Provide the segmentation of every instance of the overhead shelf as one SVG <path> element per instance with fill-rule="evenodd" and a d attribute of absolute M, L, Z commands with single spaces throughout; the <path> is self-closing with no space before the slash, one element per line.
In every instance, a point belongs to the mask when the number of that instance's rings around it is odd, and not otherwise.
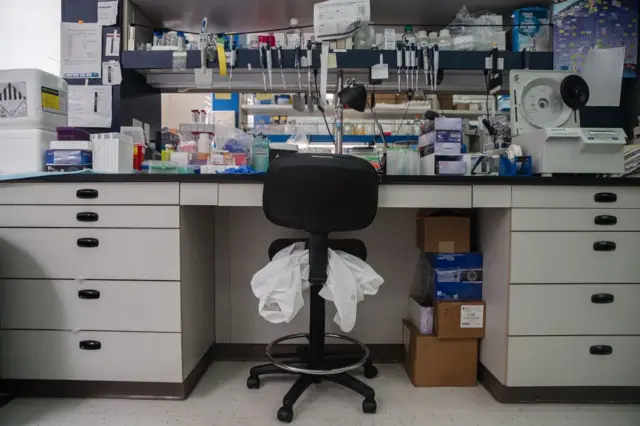
<path fill-rule="evenodd" d="M 375 107 L 378 119 L 394 119 L 411 118 L 425 113 L 429 108 L 420 101 L 414 101 L 407 108 L 407 104 L 379 104 Z M 293 109 L 292 105 L 285 105 L 269 104 L 267 105 L 246 105 L 241 107 L 242 111 L 247 114 L 256 115 L 285 115 L 291 117 L 295 117 L 302 116 L 306 117 L 315 116 L 322 117 L 321 112 L 316 109 L 312 113 L 307 111 L 300 112 Z M 443 115 L 454 117 L 471 117 L 476 118 L 485 113 L 481 111 L 455 110 L 433 110 Z M 363 113 L 358 112 L 354 110 L 345 109 L 343 117 L 351 119 L 369 119 L 373 118 L 370 109 Z M 334 112 L 333 106 L 329 106 L 324 109 L 327 116 L 332 116 Z"/>
<path fill-rule="evenodd" d="M 200 51 L 186 51 L 186 67 L 182 69 L 173 69 L 173 51 L 124 51 L 122 55 L 122 65 L 124 69 L 133 69 L 145 75 L 148 84 L 163 91 L 195 91 L 208 92 L 223 91 L 246 92 L 309 92 L 308 82 L 310 77 L 312 86 L 311 90 L 314 91 L 313 75 L 305 67 L 300 70 L 300 84 L 297 70 L 294 66 L 294 50 L 284 50 L 283 73 L 279 68 L 274 51 L 271 85 L 260 65 L 259 51 L 254 49 L 239 49 L 237 64 L 233 71 L 233 81 L 227 76 L 220 76 L 217 62 L 209 62 L 207 67 L 213 70 L 212 84 L 206 87 L 200 87 L 195 84 L 195 74 L 201 66 Z M 483 72 L 489 52 L 461 51 L 440 51 L 439 69 L 443 70 L 443 78 L 436 92 L 463 93 L 486 93 L 486 83 Z M 359 83 L 368 83 L 369 67 L 380 62 L 380 54 L 389 66 L 390 77 L 375 88 L 377 92 L 403 92 L 407 90 L 406 73 L 401 71 L 401 87 L 398 91 L 395 50 L 350 50 L 342 52 L 335 52 L 337 68 L 328 70 L 328 92 L 335 92 L 336 74 L 338 69 L 343 71 L 345 79 L 354 77 Z M 504 72 L 514 69 L 528 68 L 541 70 L 553 68 L 552 52 L 534 52 L 526 53 L 501 51 L 498 55 L 504 59 Z M 420 69 L 418 79 L 419 89 L 427 89 L 425 79 L 424 70 Z M 314 49 L 313 64 L 320 65 L 319 49 Z M 508 90 L 508 79 L 504 78 L 502 91 Z"/>
<path fill-rule="evenodd" d="M 396 50 L 349 50 L 335 52 L 337 68 L 345 70 L 358 70 L 367 69 L 376 64 L 380 63 L 380 55 L 384 56 L 383 61 L 392 69 L 396 69 Z M 173 51 L 123 51 L 122 56 L 122 67 L 125 69 L 172 70 Z M 498 56 L 504 59 L 504 71 L 527 68 L 537 70 L 544 70 L 553 69 L 553 54 L 549 52 L 521 52 L 499 51 Z M 485 70 L 485 59 L 489 56 L 489 52 L 477 51 L 439 51 L 439 68 L 445 70 Z M 237 68 L 246 70 L 250 64 L 253 70 L 260 71 L 260 54 L 258 49 L 237 49 Z M 200 50 L 187 51 L 186 69 L 201 68 Z M 283 69 L 295 69 L 294 56 L 294 50 L 283 50 Z M 313 49 L 313 64 L 320 65 L 320 49 Z M 278 68 L 276 52 L 272 50 L 274 71 Z M 218 63 L 210 62 L 208 68 L 218 68 Z M 305 56 L 307 51 L 303 50 L 301 55 Z"/>

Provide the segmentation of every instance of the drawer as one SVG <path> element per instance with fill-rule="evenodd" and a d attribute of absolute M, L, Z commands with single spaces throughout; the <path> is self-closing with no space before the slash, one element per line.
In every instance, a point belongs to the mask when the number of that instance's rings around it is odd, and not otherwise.
<path fill-rule="evenodd" d="M 551 284 L 547 285 L 511 285 L 509 291 L 509 336 L 528 335 L 546 336 L 555 335 L 640 335 L 640 323 L 637 319 L 637 310 L 640 305 L 640 285 L 628 284 L 600 284 L 586 285 L 580 284 L 568 285 Z"/>
<path fill-rule="evenodd" d="M 637 364 L 640 357 L 640 336 L 581 336 L 561 337 L 510 337 L 508 341 L 507 386 L 640 386 L 640 369 Z M 612 350 L 609 355 L 602 354 L 607 345 Z"/>
<path fill-rule="evenodd" d="M 71 280 L 0 280 L 0 328 L 5 329 L 91 330 L 116 331 L 181 332 L 180 299 L 180 283 L 168 281 L 161 282 L 143 281 L 90 281 L 78 282 Z"/>
<path fill-rule="evenodd" d="M 81 204 L 90 205 L 179 205 L 179 183 L 164 182 L 163 183 L 14 183 L 0 184 L 0 204 L 36 205 L 40 204 L 65 205 Z"/>
<path fill-rule="evenodd" d="M 75 227 L 90 228 L 179 228 L 179 206 L 107 206 L 91 205 L 66 206 L 0 205 L 0 227 L 60 227 L 71 228 Z"/>
<path fill-rule="evenodd" d="M 221 206 L 232 206 L 255 207 L 262 206 L 262 200 L 263 184 L 259 183 L 242 184 L 239 183 L 235 184 L 218 184 L 218 196 L 217 203 Z"/>
<path fill-rule="evenodd" d="M 182 382 L 181 341 L 181 333 L 144 333 L 48 331 L 13 330 L 0 330 L 0 377 L 8 379 L 61 380 L 128 381 L 139 382 Z"/>
<path fill-rule="evenodd" d="M 218 183 L 180 183 L 180 205 L 199 206 L 212 206 L 218 204 Z"/>
<path fill-rule="evenodd" d="M 472 185 L 379 185 L 379 199 L 378 203 L 380 208 L 386 207 L 395 208 L 472 208 Z"/>
<path fill-rule="evenodd" d="M 640 231 L 640 209 L 513 209 L 511 229 L 515 231 Z"/>
<path fill-rule="evenodd" d="M 630 187 L 604 187 L 556 186 L 512 186 L 512 207 L 517 208 L 591 208 L 640 208 L 640 188 Z"/>
<path fill-rule="evenodd" d="M 524 284 L 547 283 L 640 283 L 640 262 L 637 257 L 640 250 L 640 233 L 632 232 L 511 232 L 511 282 Z M 615 244 L 615 249 L 611 251 L 600 251 L 611 243 Z"/>
<path fill-rule="evenodd" d="M 180 281 L 179 254 L 179 229 L 106 229 L 0 228 L 0 278 L 33 278 L 84 279 L 165 280 Z"/>

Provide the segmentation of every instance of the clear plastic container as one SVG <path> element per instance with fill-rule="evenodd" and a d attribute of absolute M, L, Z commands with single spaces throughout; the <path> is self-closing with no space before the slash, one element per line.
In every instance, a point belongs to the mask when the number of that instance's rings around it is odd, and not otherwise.
<path fill-rule="evenodd" d="M 451 50 L 452 45 L 452 41 L 451 36 L 449 30 L 445 29 L 444 29 L 440 31 L 440 34 L 438 40 L 438 46 L 439 50 Z"/>
<path fill-rule="evenodd" d="M 429 38 L 427 32 L 423 30 L 422 30 L 417 33 L 416 40 L 416 46 L 421 47 L 428 45 L 429 41 Z"/>

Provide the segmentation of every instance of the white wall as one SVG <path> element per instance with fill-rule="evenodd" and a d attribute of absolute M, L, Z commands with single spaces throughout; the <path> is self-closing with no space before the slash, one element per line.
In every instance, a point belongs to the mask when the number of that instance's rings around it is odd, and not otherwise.
<path fill-rule="evenodd" d="M 0 0 L 0 53 L 0 69 L 36 68 L 60 76 L 60 34 L 61 12 L 61 0 Z"/>
<path fill-rule="evenodd" d="M 210 110 L 210 94 L 200 93 L 163 93 L 161 98 L 162 106 L 161 121 L 163 127 L 178 128 L 180 123 L 192 123 L 192 115 L 191 110 L 197 109 L 200 110 Z"/>

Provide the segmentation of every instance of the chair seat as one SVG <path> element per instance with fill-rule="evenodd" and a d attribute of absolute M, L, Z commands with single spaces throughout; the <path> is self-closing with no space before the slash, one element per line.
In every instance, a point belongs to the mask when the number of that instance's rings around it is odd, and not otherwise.
<path fill-rule="evenodd" d="M 366 245 L 361 240 L 355 239 L 329 239 L 328 244 L 329 248 L 335 251 L 337 250 L 345 252 L 351 255 L 355 256 L 364 261 L 367 259 L 367 252 Z M 272 242 L 268 250 L 269 259 L 271 260 L 279 251 L 297 242 L 305 241 L 308 243 L 308 239 L 291 239 L 284 238 L 280 239 L 277 239 Z"/>

